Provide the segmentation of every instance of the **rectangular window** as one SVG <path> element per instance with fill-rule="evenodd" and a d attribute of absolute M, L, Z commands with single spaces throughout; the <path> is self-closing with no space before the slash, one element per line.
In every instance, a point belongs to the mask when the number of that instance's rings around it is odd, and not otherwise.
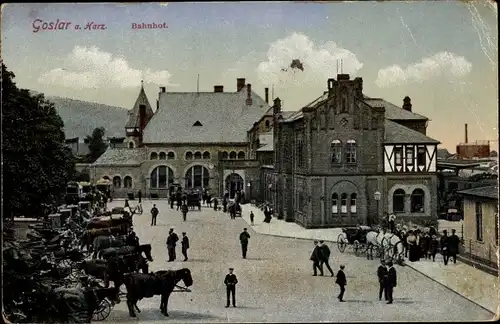
<path fill-rule="evenodd" d="M 426 165 L 426 148 L 424 147 L 418 147 L 417 152 L 417 166 L 421 166 L 425 167 Z"/>
<path fill-rule="evenodd" d="M 357 212 L 356 199 L 355 197 L 351 197 L 350 202 L 350 209 L 351 213 L 355 213 Z"/>
<path fill-rule="evenodd" d="M 402 166 L 403 164 L 403 149 L 400 147 L 396 147 L 394 150 L 395 161 L 395 165 L 398 166 Z"/>
<path fill-rule="evenodd" d="M 483 241 L 483 228 L 482 209 L 482 204 L 481 202 L 477 202 L 475 203 L 476 223 L 476 237 L 477 241 Z"/>
<path fill-rule="evenodd" d="M 406 157 L 406 165 L 409 166 L 413 166 L 414 164 L 414 151 L 413 147 L 409 148 L 406 148 L 406 154 L 405 159 Z"/>
<path fill-rule="evenodd" d="M 342 197 L 341 200 L 341 213 L 343 213 L 343 214 L 347 213 L 347 197 Z"/>
<path fill-rule="evenodd" d="M 340 145 L 335 145 L 333 146 L 332 147 L 332 164 L 338 164 L 342 163 L 342 149 Z"/>
<path fill-rule="evenodd" d="M 356 163 L 356 144 L 354 143 L 348 143 L 346 146 L 346 161 L 348 164 L 352 164 Z"/>

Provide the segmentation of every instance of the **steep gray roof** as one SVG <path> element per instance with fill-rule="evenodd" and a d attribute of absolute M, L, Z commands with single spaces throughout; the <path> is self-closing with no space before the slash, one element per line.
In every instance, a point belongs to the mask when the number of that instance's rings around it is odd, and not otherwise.
<path fill-rule="evenodd" d="M 456 192 L 459 194 L 471 196 L 482 197 L 487 198 L 494 199 L 498 200 L 499 194 L 498 190 L 498 186 L 488 186 L 484 187 L 478 187 L 470 189 L 460 191 Z"/>
<path fill-rule="evenodd" d="M 128 116 L 128 121 L 125 127 L 140 127 L 140 108 L 139 110 L 140 105 L 146 105 L 146 122 L 150 120 L 154 113 L 149 102 L 144 90 L 142 84 L 140 91 L 132 110 L 129 111 Z"/>
<path fill-rule="evenodd" d="M 421 133 L 401 125 L 393 121 L 385 119 L 384 124 L 385 131 L 384 138 L 384 143 L 389 144 L 394 144 L 417 143 L 440 144 L 440 142 L 424 135 Z"/>
<path fill-rule="evenodd" d="M 159 108 L 145 129 L 143 143 L 214 143 L 218 142 L 227 143 L 247 142 L 247 130 L 270 109 L 269 105 L 252 90 L 252 105 L 247 106 L 245 101 L 247 96 L 246 86 L 238 92 L 226 93 L 204 92 L 200 93 L 182 92 L 170 92 L 160 93 Z M 192 127 L 196 121 L 200 121 L 202 126 Z"/>
<path fill-rule="evenodd" d="M 392 120 L 430 120 L 426 117 L 413 112 L 408 111 L 391 103 L 380 98 L 371 98 L 364 96 L 363 101 L 369 105 L 373 107 L 385 107 L 385 118 Z"/>
<path fill-rule="evenodd" d="M 92 164 L 96 166 L 103 165 L 137 165 L 145 160 L 145 150 L 138 148 L 133 149 L 127 148 L 109 148 Z"/>

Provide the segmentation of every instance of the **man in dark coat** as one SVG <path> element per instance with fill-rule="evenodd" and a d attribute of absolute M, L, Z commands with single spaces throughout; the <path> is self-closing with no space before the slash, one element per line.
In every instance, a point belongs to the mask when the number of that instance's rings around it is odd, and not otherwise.
<path fill-rule="evenodd" d="M 174 198 L 176 197 L 174 193 L 172 193 L 171 195 L 170 193 L 169 200 L 171 201 L 169 201 L 171 209 L 174 209 L 174 204 L 176 199 Z"/>
<path fill-rule="evenodd" d="M 249 233 L 247 232 L 247 228 L 244 228 L 243 232 L 241 233 L 239 237 L 242 249 L 242 255 L 243 259 L 246 259 L 247 250 L 248 246 L 248 241 L 250 237 Z"/>
<path fill-rule="evenodd" d="M 385 288 L 388 299 L 387 305 L 388 304 L 392 304 L 393 302 L 393 290 L 397 285 L 397 276 L 396 271 L 391 260 L 387 264 L 388 268 L 389 266 L 386 282 Z"/>
<path fill-rule="evenodd" d="M 142 192 L 140 189 L 138 192 L 138 202 L 139 204 L 142 203 Z"/>
<path fill-rule="evenodd" d="M 172 262 L 176 259 L 176 255 L 175 250 L 176 244 L 179 239 L 173 228 L 171 228 L 169 232 L 169 235 L 166 242 L 168 251 L 169 258 L 168 262 Z"/>
<path fill-rule="evenodd" d="M 132 246 L 139 247 L 139 240 L 134 231 L 132 231 L 127 235 L 126 242 L 128 246 Z"/>
<path fill-rule="evenodd" d="M 224 283 L 226 286 L 226 291 L 227 299 L 226 308 L 230 306 L 230 297 L 232 293 L 232 301 L 233 307 L 236 307 L 235 298 L 235 287 L 238 282 L 237 278 L 233 272 L 234 268 L 229 268 L 229 274 L 227 274 L 225 278 Z"/>
<path fill-rule="evenodd" d="M 331 273 L 331 277 L 334 277 L 334 273 L 329 264 L 329 258 L 331 254 L 331 252 L 328 246 L 324 244 L 324 241 L 322 240 L 319 241 L 320 257 L 320 268 L 323 269 L 323 265 L 326 265 L 327 268 L 330 272 Z"/>
<path fill-rule="evenodd" d="M 434 263 L 435 259 L 435 256 L 437 252 L 439 245 L 439 241 L 438 243 L 437 237 L 436 235 L 432 235 L 432 237 L 430 241 L 429 252 L 431 258 L 432 256 L 432 260 Z"/>
<path fill-rule="evenodd" d="M 340 302 L 344 302 L 343 298 L 345 291 L 345 287 L 347 284 L 347 282 L 345 274 L 343 270 L 345 269 L 345 266 L 344 265 L 340 265 L 340 269 L 337 273 L 336 278 L 336 284 L 338 284 L 340 288 L 340 292 L 337 298 L 338 298 Z"/>
<path fill-rule="evenodd" d="M 381 263 L 377 270 L 377 274 L 379 282 L 379 302 L 382 298 L 382 294 L 384 293 L 385 300 L 388 301 L 388 299 L 387 290 L 385 290 L 386 282 L 388 274 L 388 272 L 387 268 L 383 259 L 381 259 Z"/>
<path fill-rule="evenodd" d="M 444 264 L 447 265 L 448 263 L 449 256 L 448 251 L 448 239 L 447 230 L 443 230 L 443 235 L 440 240 L 440 243 L 441 253 L 443 257 Z"/>
<path fill-rule="evenodd" d="M 318 268 L 320 272 L 320 276 L 323 276 L 323 268 L 322 268 L 320 263 L 321 259 L 321 253 L 320 249 L 318 245 L 318 241 L 315 240 L 314 243 L 314 248 L 310 257 L 310 260 L 313 261 L 313 276 L 317 276 L 317 270 Z"/>
<path fill-rule="evenodd" d="M 250 213 L 250 218 L 251 224 L 253 227 L 254 223 L 254 215 L 252 210 Z"/>
<path fill-rule="evenodd" d="M 189 245 L 189 240 L 186 234 L 186 232 L 182 232 L 182 239 L 181 243 L 182 253 L 184 257 L 184 261 L 186 261 L 188 260 L 187 251 L 188 250 L 190 246 Z"/>
<path fill-rule="evenodd" d="M 459 252 L 460 238 L 455 234 L 457 230 L 453 229 L 452 230 L 452 234 L 448 239 L 448 258 L 452 257 L 453 259 L 454 264 L 456 264 L 456 257 Z"/>
<path fill-rule="evenodd" d="M 157 210 L 156 204 L 154 204 L 152 209 L 151 210 L 152 219 L 151 222 L 151 226 L 155 226 L 156 224 L 156 220 L 157 216 L 159 213 L 158 208 Z"/>
<path fill-rule="evenodd" d="M 189 209 L 187 205 L 187 204 L 184 203 L 181 208 L 181 210 L 183 217 L 183 221 L 186 221 L 187 214 Z"/>
<path fill-rule="evenodd" d="M 218 199 L 216 198 L 215 197 L 213 201 L 214 205 L 214 210 L 217 211 L 218 209 Z"/>

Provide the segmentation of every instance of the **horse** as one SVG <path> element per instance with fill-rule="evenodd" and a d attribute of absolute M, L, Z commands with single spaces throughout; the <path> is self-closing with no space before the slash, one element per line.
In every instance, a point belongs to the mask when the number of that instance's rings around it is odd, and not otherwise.
<path fill-rule="evenodd" d="M 98 254 L 104 250 L 111 247 L 119 247 L 126 246 L 126 240 L 124 237 L 120 237 L 116 238 L 115 236 L 111 236 L 102 235 L 95 237 L 93 241 L 93 252 L 94 250 L 93 259 L 97 258 Z"/>
<path fill-rule="evenodd" d="M 381 231 L 377 232 L 373 231 L 369 231 L 366 236 L 367 244 L 367 259 L 373 259 L 373 248 L 377 248 L 381 257 L 386 258 L 393 259 L 397 253 L 398 262 L 400 262 L 401 255 L 404 255 L 404 248 L 403 244 L 401 240 L 398 236 L 394 234 Z"/>
<path fill-rule="evenodd" d="M 134 246 L 125 246 L 117 248 L 108 248 L 101 252 L 101 257 L 106 260 L 114 256 L 117 256 L 129 254 L 137 254 L 142 255 L 140 254 L 144 252 L 145 255 L 148 261 L 152 262 L 153 260 L 151 253 L 152 248 L 150 244 L 142 244 L 144 245 Z"/>
<path fill-rule="evenodd" d="M 127 290 L 127 304 L 129 311 L 129 315 L 132 317 L 136 317 L 134 309 L 139 313 L 141 312 L 137 305 L 138 301 L 144 298 L 149 298 L 155 295 L 161 295 L 160 311 L 166 316 L 169 316 L 167 308 L 169 296 L 173 291 L 179 281 L 183 281 L 185 286 L 188 287 L 192 286 L 193 282 L 190 270 L 186 268 L 180 270 L 160 271 L 149 274 L 143 274 L 131 273 L 125 275 L 125 283 Z"/>
<path fill-rule="evenodd" d="M 81 240 L 81 248 L 86 247 L 89 253 L 93 252 L 93 246 L 94 238 L 98 236 L 122 235 L 126 235 L 128 232 L 128 227 L 116 226 L 115 227 L 101 228 L 92 229 L 84 231 Z"/>
<path fill-rule="evenodd" d="M 87 230 L 103 228 L 114 227 L 121 226 L 119 227 L 124 227 L 128 228 L 133 226 L 132 218 L 128 217 L 123 217 L 121 216 L 113 218 L 112 216 L 108 217 L 106 216 L 102 216 L 100 217 L 96 217 L 91 219 L 89 223 L 87 225 Z"/>

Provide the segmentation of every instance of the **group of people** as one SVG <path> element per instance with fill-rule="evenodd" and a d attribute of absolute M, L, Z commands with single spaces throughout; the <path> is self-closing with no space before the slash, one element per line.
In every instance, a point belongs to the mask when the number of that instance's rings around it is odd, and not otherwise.
<path fill-rule="evenodd" d="M 453 262 L 456 263 L 456 258 L 459 251 L 460 239 L 456 234 L 455 229 L 452 229 L 452 235 L 448 236 L 447 230 L 443 230 L 443 234 L 438 242 L 437 233 L 433 229 L 428 232 L 423 233 L 417 229 L 417 230 L 409 230 L 404 239 L 403 243 L 405 246 L 405 257 L 408 257 L 410 262 L 414 262 L 418 261 L 422 258 L 435 260 L 435 257 L 439 249 L 443 258 L 444 264 L 447 265 L 450 257 L 453 258 Z"/>
<path fill-rule="evenodd" d="M 175 252 L 177 242 L 179 241 L 179 236 L 175 233 L 173 228 L 170 228 L 168 236 L 166 242 L 169 260 L 168 258 L 168 262 L 172 262 L 176 260 L 176 250 Z M 184 257 L 183 261 L 187 261 L 188 259 L 187 251 L 190 248 L 189 239 L 187 236 L 186 232 L 182 232 L 181 249 L 181 251 Z"/>
<path fill-rule="evenodd" d="M 383 293 L 388 305 L 393 303 L 393 290 L 397 285 L 397 274 L 392 262 L 391 260 L 386 263 L 382 258 L 381 263 L 377 270 L 377 275 L 379 282 L 379 301 L 382 300 L 382 295 Z"/>

